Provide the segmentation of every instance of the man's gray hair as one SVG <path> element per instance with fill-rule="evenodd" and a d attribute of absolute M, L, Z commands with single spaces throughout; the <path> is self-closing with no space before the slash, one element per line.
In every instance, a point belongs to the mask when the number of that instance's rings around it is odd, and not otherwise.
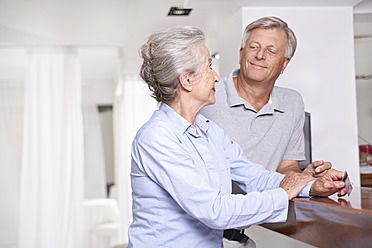
<path fill-rule="evenodd" d="M 140 55 L 143 61 L 140 71 L 140 76 L 147 84 L 149 88 L 153 93 L 152 96 L 159 102 L 170 103 L 176 96 L 179 83 L 179 76 L 183 74 L 194 75 L 198 75 L 205 59 L 201 52 L 201 45 L 205 45 L 205 36 L 203 31 L 197 27 L 185 26 L 187 27 L 176 27 L 154 33 L 148 36 L 140 48 Z"/>
<path fill-rule="evenodd" d="M 287 45 L 285 54 L 285 58 L 287 58 L 291 59 L 293 56 L 295 52 L 297 46 L 297 42 L 296 37 L 294 33 L 288 26 L 288 24 L 279 18 L 275 17 L 265 17 L 257 20 L 251 23 L 246 27 L 242 37 L 241 48 L 245 48 L 246 43 L 248 39 L 250 32 L 251 31 L 256 28 L 271 29 L 281 29 L 285 31 L 287 38 Z"/>

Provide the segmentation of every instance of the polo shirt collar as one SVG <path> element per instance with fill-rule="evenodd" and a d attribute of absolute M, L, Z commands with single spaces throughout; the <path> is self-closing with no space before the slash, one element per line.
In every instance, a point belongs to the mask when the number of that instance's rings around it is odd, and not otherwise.
<path fill-rule="evenodd" d="M 272 101 L 272 105 L 274 110 L 285 113 L 285 110 L 284 105 L 281 99 L 278 97 L 277 88 L 278 87 L 274 86 L 270 94 L 270 98 Z"/>
<path fill-rule="evenodd" d="M 226 88 L 227 102 L 230 108 L 231 107 L 239 105 L 243 105 L 247 102 L 239 96 L 234 85 L 233 78 L 238 76 L 240 71 L 240 69 L 234 70 L 236 71 L 231 72 L 228 78 L 227 82 L 225 86 Z"/>
<path fill-rule="evenodd" d="M 253 110 L 251 111 L 256 111 L 250 104 L 239 96 L 234 85 L 233 78 L 238 76 L 240 72 L 240 69 L 238 69 L 232 72 L 231 72 L 228 78 L 227 82 L 225 86 L 226 88 L 227 102 L 230 108 L 231 107 L 240 105 L 244 105 L 247 109 Z M 284 107 L 280 99 L 278 98 L 277 93 L 276 87 L 274 86 L 272 91 L 271 91 L 270 95 L 269 104 L 271 101 L 272 107 L 272 111 L 275 111 L 284 112 Z"/>

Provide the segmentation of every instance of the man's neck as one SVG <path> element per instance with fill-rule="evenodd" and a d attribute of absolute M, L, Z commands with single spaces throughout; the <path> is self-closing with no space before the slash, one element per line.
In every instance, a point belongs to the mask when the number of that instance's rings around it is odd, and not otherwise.
<path fill-rule="evenodd" d="M 238 95 L 252 105 L 253 108 L 258 112 L 267 104 L 270 98 L 270 93 L 274 85 L 274 83 L 266 83 L 262 82 L 258 83 L 252 83 L 243 81 L 238 77 L 234 77 L 236 78 L 233 78 L 235 88 L 237 91 Z"/>

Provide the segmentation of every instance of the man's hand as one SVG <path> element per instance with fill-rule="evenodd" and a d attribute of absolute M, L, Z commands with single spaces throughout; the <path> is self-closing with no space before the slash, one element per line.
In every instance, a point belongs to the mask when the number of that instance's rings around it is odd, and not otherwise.
<path fill-rule="evenodd" d="M 345 172 L 338 171 L 334 169 L 330 169 L 321 177 L 316 179 L 312 186 L 310 190 L 310 195 L 319 196 L 329 196 L 337 192 L 338 192 L 338 196 L 344 196 L 348 192 L 346 188 L 345 189 L 345 184 L 342 180 L 344 173 Z"/>
<path fill-rule="evenodd" d="M 326 174 L 327 170 L 331 169 L 332 166 L 330 162 L 325 162 L 322 160 L 318 161 L 316 161 L 311 164 L 308 165 L 303 172 L 304 174 L 308 174 L 312 176 L 317 178 L 322 176 Z"/>
<path fill-rule="evenodd" d="M 311 176 L 307 174 L 292 172 L 288 172 L 281 182 L 280 185 L 286 192 L 288 196 L 289 201 L 290 200 L 297 196 L 306 185 L 309 181 L 314 180 L 315 179 Z"/>

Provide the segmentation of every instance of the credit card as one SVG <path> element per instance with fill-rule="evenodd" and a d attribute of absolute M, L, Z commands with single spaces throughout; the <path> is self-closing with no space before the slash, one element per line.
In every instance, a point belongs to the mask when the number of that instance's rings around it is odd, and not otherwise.
<path fill-rule="evenodd" d="M 344 181 L 346 186 L 344 187 L 346 187 L 348 191 L 347 193 L 349 197 L 353 188 L 352 185 L 352 184 L 348 176 L 348 174 L 346 170 L 345 169 L 344 175 L 342 181 Z"/>

